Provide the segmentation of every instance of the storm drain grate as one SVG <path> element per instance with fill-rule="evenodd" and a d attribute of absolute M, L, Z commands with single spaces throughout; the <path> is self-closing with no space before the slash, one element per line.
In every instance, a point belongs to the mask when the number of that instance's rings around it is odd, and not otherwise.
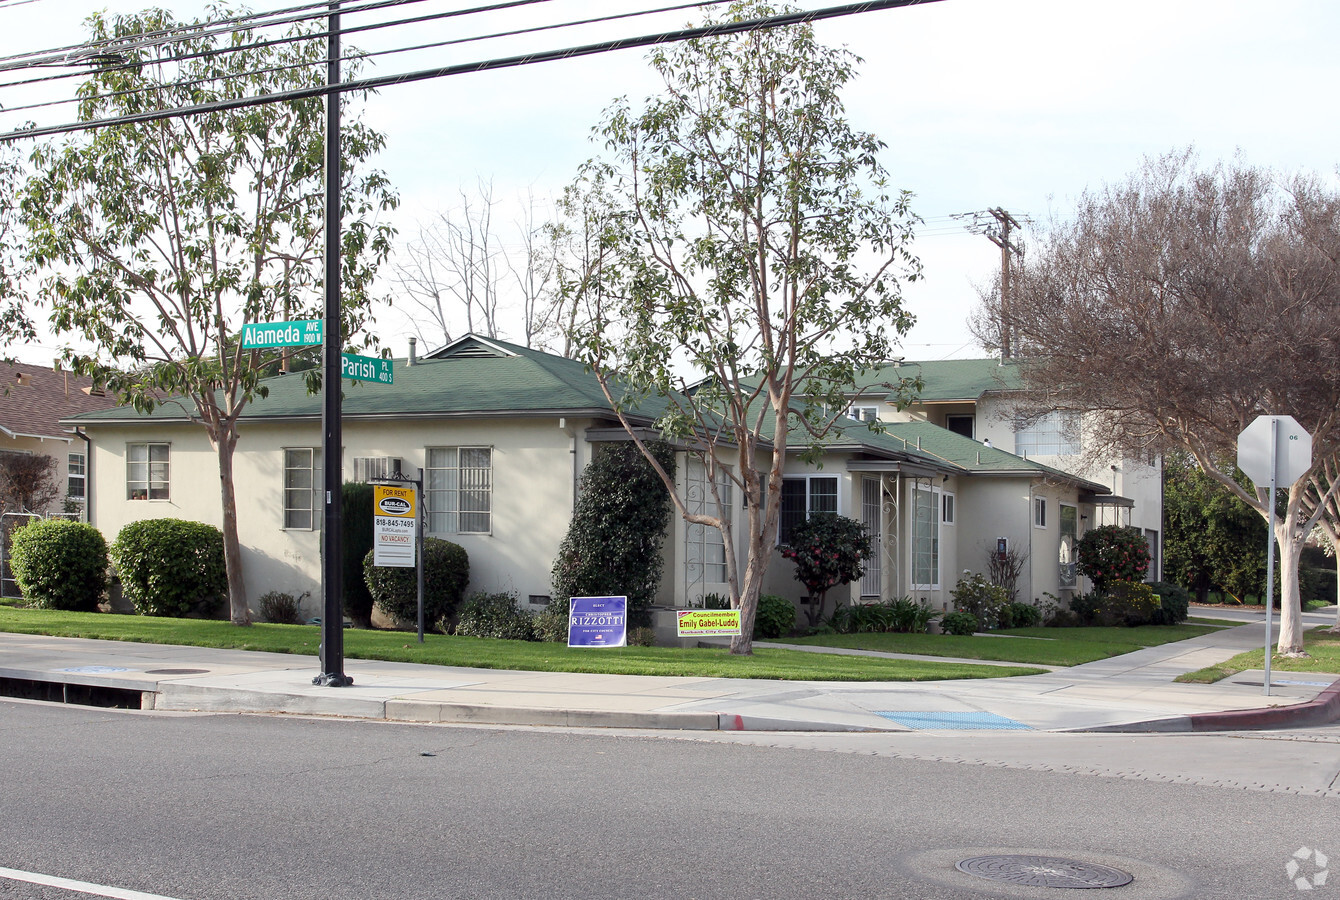
<path fill-rule="evenodd" d="M 1097 864 L 1062 858 L 1027 855 L 989 855 L 966 859 L 955 864 L 958 870 L 970 875 L 1019 885 L 1074 889 L 1090 889 L 1120 887 L 1133 881 L 1132 875 L 1113 868 Z"/>
<path fill-rule="evenodd" d="M 876 711 L 875 714 L 895 722 L 908 728 L 927 730 L 1033 730 L 1028 725 L 1000 715 L 984 712 L 931 712 L 909 711 Z"/>

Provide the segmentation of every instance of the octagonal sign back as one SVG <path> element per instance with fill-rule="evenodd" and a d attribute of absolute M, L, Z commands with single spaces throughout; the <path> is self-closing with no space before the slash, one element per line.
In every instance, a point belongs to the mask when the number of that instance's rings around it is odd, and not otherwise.
<path fill-rule="evenodd" d="M 1312 436 L 1291 416 L 1271 416 L 1263 415 L 1258 417 L 1240 433 L 1237 445 L 1237 465 L 1259 488 L 1269 487 L 1272 436 L 1279 443 L 1275 451 L 1277 488 L 1286 489 L 1309 471 L 1312 465 Z"/>

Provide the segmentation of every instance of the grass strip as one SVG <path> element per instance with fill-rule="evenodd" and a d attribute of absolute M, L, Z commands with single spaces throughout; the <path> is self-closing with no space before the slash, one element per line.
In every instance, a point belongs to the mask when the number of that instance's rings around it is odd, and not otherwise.
<path fill-rule="evenodd" d="M 1215 626 L 1183 623 L 1173 626 L 1056 628 L 1028 628 L 1003 630 L 998 635 L 1041 638 L 1046 640 L 1010 640 L 992 636 L 967 636 L 919 634 L 867 633 L 842 635 L 834 634 L 785 639 L 784 643 L 971 659 L 1015 662 L 1059 666 L 1071 666 L 1124 654 L 1146 647 L 1183 640 L 1220 630 Z"/>
<path fill-rule="evenodd" d="M 1340 674 L 1340 633 L 1332 632 L 1325 626 L 1319 626 L 1304 633 L 1304 647 L 1309 656 L 1300 658 L 1284 657 L 1272 652 L 1272 672 L 1286 672 Z M 1178 676 L 1174 681 L 1184 683 L 1212 683 L 1247 670 L 1264 670 L 1264 647 L 1239 654 L 1224 662 Z"/>
<path fill-rule="evenodd" d="M 757 648 L 752 657 L 732 656 L 724 649 L 692 649 L 639 647 L 584 649 L 555 644 L 427 634 L 421 646 L 411 632 L 345 630 L 345 657 L 476 668 L 558 672 L 823 681 L 916 681 L 987 678 L 1039 674 L 1043 670 L 960 663 L 885 659 L 767 648 Z M 243 629 L 223 621 L 55 611 L 0 607 L 0 631 L 19 633 L 311 655 L 318 654 L 320 627 L 258 624 Z"/>

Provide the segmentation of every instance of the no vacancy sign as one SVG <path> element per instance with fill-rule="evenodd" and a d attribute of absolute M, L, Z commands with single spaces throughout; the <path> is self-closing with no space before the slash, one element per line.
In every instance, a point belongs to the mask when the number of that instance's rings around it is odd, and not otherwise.
<path fill-rule="evenodd" d="M 415 488 L 411 486 L 374 485 L 374 565 L 386 567 L 414 567 L 416 563 L 417 511 Z"/>

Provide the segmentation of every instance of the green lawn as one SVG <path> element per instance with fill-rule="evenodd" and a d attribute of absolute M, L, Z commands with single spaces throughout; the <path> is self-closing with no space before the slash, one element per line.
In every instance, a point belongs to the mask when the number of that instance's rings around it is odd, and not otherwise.
<path fill-rule="evenodd" d="M 1216 624 L 1184 624 L 1173 626 L 1059 628 L 1027 628 L 1002 631 L 997 634 L 1015 637 L 874 633 L 870 634 L 826 635 L 785 639 L 787 643 L 923 655 L 1066 666 L 1076 665 L 1127 653 L 1143 648 L 1186 639 L 1218 630 Z"/>
<path fill-rule="evenodd" d="M 346 657 L 469 667 L 540 671 L 830 681 L 912 681 L 1004 677 L 1041 673 L 1038 669 L 871 658 L 765 648 L 757 649 L 752 657 L 732 656 L 723 649 L 628 648 L 576 649 L 557 644 L 428 635 L 421 646 L 412 633 L 347 629 L 344 636 Z M 227 622 L 26 609 L 0 606 L 0 631 L 35 634 L 315 655 L 320 641 L 320 627 L 259 624 L 240 629 Z"/>
<path fill-rule="evenodd" d="M 1326 625 L 1304 632 L 1304 645 L 1309 658 L 1287 658 L 1272 654 L 1272 671 L 1323 673 L 1340 675 L 1340 633 L 1331 633 Z M 1264 668 L 1264 649 L 1258 649 L 1240 654 L 1222 663 L 1178 676 L 1175 680 L 1179 682 L 1211 683 L 1246 670 L 1260 670 Z"/>

